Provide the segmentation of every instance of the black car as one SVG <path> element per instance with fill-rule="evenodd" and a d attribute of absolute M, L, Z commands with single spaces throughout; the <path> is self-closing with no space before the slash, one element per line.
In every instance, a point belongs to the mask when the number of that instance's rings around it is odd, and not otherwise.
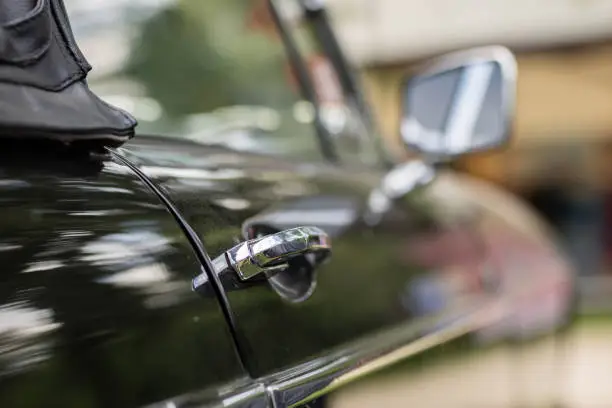
<path fill-rule="evenodd" d="M 570 320 L 574 305 L 572 269 L 541 220 L 517 198 L 485 182 L 449 170 L 446 164 L 456 156 L 503 146 L 509 135 L 517 67 L 509 50 L 495 46 L 454 53 L 432 61 L 412 74 L 401 90 L 403 105 L 400 134 L 406 146 L 421 155 L 404 162 L 385 151 L 358 83 L 337 42 L 321 3 L 303 0 L 110 2 L 106 5 L 66 0 L 78 42 L 95 68 L 81 89 L 22 87 L 13 101 L 1 96 L 0 185 L 0 407 L 248 407 L 283 407 L 325 403 L 319 398 L 345 384 L 456 339 L 466 339 L 472 347 L 508 339 L 520 342 L 562 329 Z M 35 0 L 25 16 L 2 21 L 5 38 L 29 47 L 13 28 L 34 18 L 62 21 L 61 0 Z M 117 109 L 110 114 L 76 102 L 90 86 L 105 100 L 96 109 L 118 105 L 134 113 L 142 128 L 131 139 L 132 117 Z M 0 85 L 10 83 L 10 69 L 31 69 L 13 60 L 0 67 Z M 30 131 L 44 110 L 51 127 Z M 20 108 L 18 121 L 5 113 Z M 53 35 L 71 30 L 52 26 Z M 41 45 L 41 56 L 54 52 Z M 259 150 L 242 149 L 249 141 Z"/>

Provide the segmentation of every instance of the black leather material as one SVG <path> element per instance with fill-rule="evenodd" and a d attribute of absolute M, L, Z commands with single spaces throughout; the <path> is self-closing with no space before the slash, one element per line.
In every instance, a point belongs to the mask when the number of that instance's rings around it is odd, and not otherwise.
<path fill-rule="evenodd" d="M 100 100 L 87 86 L 86 77 L 91 67 L 79 49 L 73 35 L 62 0 L 0 0 L 0 136 L 29 136 L 58 138 L 63 140 L 98 139 L 105 145 L 118 145 L 133 136 L 136 120 L 127 113 Z"/>

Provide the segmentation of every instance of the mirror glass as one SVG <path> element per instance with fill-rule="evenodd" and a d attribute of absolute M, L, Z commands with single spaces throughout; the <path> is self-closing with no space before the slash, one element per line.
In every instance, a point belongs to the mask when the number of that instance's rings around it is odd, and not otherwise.
<path fill-rule="evenodd" d="M 403 100 L 401 134 L 404 141 L 408 146 L 422 152 L 440 156 L 453 155 L 492 148 L 502 144 L 507 140 L 512 96 L 512 86 L 511 79 L 506 77 L 501 63 L 496 60 L 482 60 L 461 64 L 457 64 L 447 69 L 435 69 L 418 74 L 405 83 L 402 93 Z"/>

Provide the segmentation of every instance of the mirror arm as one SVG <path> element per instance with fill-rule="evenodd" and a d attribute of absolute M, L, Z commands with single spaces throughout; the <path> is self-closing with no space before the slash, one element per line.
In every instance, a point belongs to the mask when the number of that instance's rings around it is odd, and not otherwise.
<path fill-rule="evenodd" d="M 416 189 L 426 185 L 435 179 L 436 171 L 435 165 L 426 160 L 420 159 L 415 159 L 399 165 L 394 168 L 384 176 L 379 186 L 370 193 L 366 210 L 363 217 L 364 222 L 369 226 L 373 226 L 377 225 L 386 213 L 392 209 L 395 202 L 403 198 Z"/>

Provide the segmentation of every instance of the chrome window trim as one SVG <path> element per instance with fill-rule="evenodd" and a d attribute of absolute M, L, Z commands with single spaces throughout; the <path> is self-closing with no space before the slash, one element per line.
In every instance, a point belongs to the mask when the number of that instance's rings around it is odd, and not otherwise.
<path fill-rule="evenodd" d="M 429 334 L 419 335 L 422 330 L 430 329 L 437 319 L 438 323 L 442 318 L 424 320 L 418 324 L 413 323 L 372 337 L 334 355 L 311 361 L 295 368 L 261 379 L 266 386 L 273 408 L 298 407 L 347 384 L 415 355 L 480 329 L 505 316 L 508 310 L 502 302 L 494 303 L 486 301 L 474 306 L 471 311 Z"/>
<path fill-rule="evenodd" d="M 339 388 L 406 359 L 485 327 L 507 316 L 512 309 L 509 304 L 491 297 L 482 299 L 463 311 L 462 316 L 457 316 L 457 312 L 452 312 L 394 328 L 342 348 L 335 353 L 311 360 L 303 364 L 269 376 L 256 379 L 245 378 L 234 383 L 227 384 L 217 389 L 190 393 L 150 405 L 146 408 L 214 407 L 247 408 L 275 408 L 300 407 Z M 438 327 L 429 333 L 422 335 L 423 331 L 432 329 Z M 444 321 L 448 322 L 444 325 L 440 325 Z"/>

